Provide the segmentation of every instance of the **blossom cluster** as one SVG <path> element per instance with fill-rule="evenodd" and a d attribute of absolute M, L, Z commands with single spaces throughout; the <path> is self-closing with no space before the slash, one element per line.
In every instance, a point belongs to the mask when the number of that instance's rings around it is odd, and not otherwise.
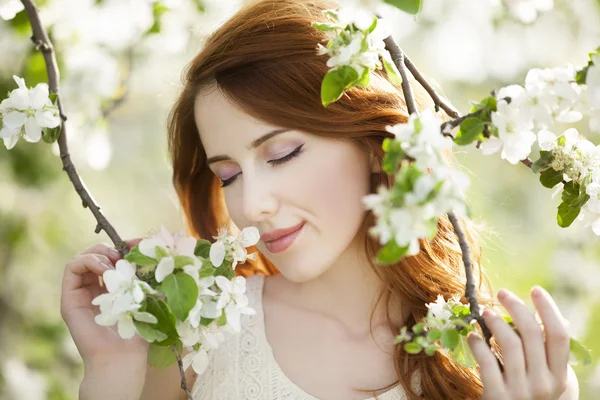
<path fill-rule="evenodd" d="M 47 83 L 40 83 L 33 88 L 29 89 L 26 85 L 24 79 L 17 76 L 12 76 L 19 87 L 8 94 L 10 95 L 0 103 L 0 138 L 3 139 L 5 147 L 10 150 L 15 146 L 21 136 L 28 142 L 39 142 L 43 134 L 56 137 L 57 133 L 49 131 L 57 128 L 60 124 L 60 120 L 58 107 L 54 104 L 50 98 L 49 89 Z"/>
<path fill-rule="evenodd" d="M 397 84 L 401 83 L 400 75 L 388 51 L 386 50 L 384 40 L 390 33 L 385 21 L 377 18 L 372 12 L 359 8 L 348 6 L 337 9 L 326 10 L 322 13 L 334 22 L 313 22 L 312 26 L 324 32 L 329 40 L 326 47 L 319 43 L 316 50 L 319 55 L 328 55 L 327 65 L 330 69 L 325 77 L 321 88 L 323 104 L 326 105 L 338 99 L 344 90 L 355 85 L 367 86 L 370 80 L 370 74 L 373 70 L 384 68 L 392 81 Z"/>
<path fill-rule="evenodd" d="M 380 257 L 380 261 L 393 262 L 401 255 L 416 255 L 419 251 L 419 238 L 426 238 L 432 239 L 437 231 L 437 219 L 443 213 L 451 211 L 460 216 L 466 216 L 467 212 L 464 197 L 464 193 L 471 183 L 467 175 L 444 164 L 443 153 L 452 147 L 453 142 L 450 138 L 440 134 L 441 120 L 430 110 L 425 110 L 421 115 L 411 114 L 408 122 L 386 127 L 386 130 L 395 135 L 394 140 L 387 139 L 383 146 L 387 153 L 383 162 L 386 172 L 395 173 L 395 185 L 390 189 L 380 187 L 377 194 L 369 194 L 363 198 L 363 203 L 366 208 L 372 210 L 376 218 L 376 225 L 370 228 L 370 233 L 379 238 L 380 244 L 387 244 L 393 239 L 392 247 L 397 246 L 405 250 L 396 252 L 393 258 L 385 260 Z M 412 164 L 407 161 L 406 157 L 414 160 Z M 396 172 L 399 160 L 401 164 Z"/>
<path fill-rule="evenodd" d="M 188 236 L 182 231 L 172 234 L 162 226 L 159 232 L 142 240 L 121 260 L 116 263 L 115 269 L 107 270 L 102 276 L 108 292 L 97 296 L 92 303 L 100 307 L 100 312 L 95 319 L 98 324 L 108 326 L 116 324 L 119 335 L 124 338 L 132 338 L 136 333 L 154 345 L 164 347 L 174 345 L 185 346 L 189 351 L 182 360 L 185 370 L 191 365 L 197 374 L 203 373 L 208 364 L 211 352 L 225 340 L 225 335 L 241 332 L 241 315 L 255 313 L 247 301 L 245 277 L 236 277 L 231 263 L 242 262 L 254 256 L 246 254 L 246 247 L 255 245 L 259 238 L 258 230 L 253 227 L 246 228 L 236 237 L 228 235 L 226 228 L 221 228 L 214 243 Z"/>
<path fill-rule="evenodd" d="M 405 342 L 403 347 L 408 353 L 417 354 L 423 351 L 428 355 L 433 355 L 438 349 L 450 355 L 464 367 L 476 367 L 476 362 L 466 341 L 468 334 L 475 330 L 474 325 L 476 320 L 472 318 L 469 322 L 465 321 L 470 314 L 470 304 L 461 304 L 459 295 L 455 295 L 446 300 L 442 295 L 438 295 L 436 301 L 426 304 L 428 311 L 423 321 L 413 326 L 410 335 L 407 327 L 403 326 L 395 342 L 400 343 Z M 483 311 L 484 307 L 480 305 L 480 315 Z"/>
<path fill-rule="evenodd" d="M 571 123 L 579 121 L 583 116 L 582 110 L 590 111 L 594 108 L 600 112 L 600 100 L 593 99 L 589 103 L 586 87 L 575 82 L 577 70 L 571 65 L 564 68 L 540 69 L 532 69 L 527 74 L 524 87 L 519 85 L 511 85 L 500 89 L 497 94 L 497 110 L 492 112 L 491 116 L 493 125 L 497 128 L 497 136 L 492 136 L 482 143 L 481 149 L 484 154 L 492 154 L 502 148 L 501 156 L 512 164 L 516 164 L 528 157 L 536 140 L 536 131 L 554 129 L 557 123 Z M 598 128 L 597 115 L 591 112 L 590 126 L 593 130 Z M 592 86 L 588 92 L 591 96 L 599 89 Z"/>

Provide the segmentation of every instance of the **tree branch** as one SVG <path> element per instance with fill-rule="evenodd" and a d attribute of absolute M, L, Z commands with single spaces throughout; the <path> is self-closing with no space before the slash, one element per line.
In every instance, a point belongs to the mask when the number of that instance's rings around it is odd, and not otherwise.
<path fill-rule="evenodd" d="M 490 345 L 491 333 L 480 314 L 471 262 L 470 251 L 469 246 L 462 228 L 453 212 L 448 212 L 447 215 L 459 240 L 467 283 L 466 284 L 466 297 L 469 301 L 470 307 L 470 313 L 469 320 L 476 319 L 482 329 L 487 344 Z M 407 108 L 409 114 L 418 113 L 418 111 L 406 70 L 407 67 L 403 51 L 398 46 L 390 35 L 384 41 L 387 48 L 402 77 L 402 88 Z M 436 104 L 442 104 L 441 99 L 436 95 L 433 99 Z M 449 111 L 458 119 L 462 118 L 454 110 Z M 421 85 L 425 81 L 421 74 L 418 73 Z M 426 85 L 432 90 L 428 93 L 435 93 L 429 84 Z M 496 358 L 502 370 L 502 365 L 496 356 Z M 412 69 L 416 71 L 414 65 L 410 63 Z M 447 104 L 443 107 L 449 108 Z"/>
<path fill-rule="evenodd" d="M 122 240 L 116 231 L 103 214 L 80 177 L 71 159 L 67 145 L 66 122 L 67 118 L 64 113 L 61 101 L 59 86 L 60 78 L 58 66 L 53 46 L 45 29 L 42 24 L 36 7 L 33 0 L 21 0 L 24 6 L 31 25 L 33 34 L 31 39 L 37 49 L 42 52 L 47 71 L 49 91 L 58 95 L 57 103 L 61 120 L 61 132 L 58 138 L 58 142 L 63 168 L 81 199 L 84 208 L 89 208 L 97 222 L 95 233 L 104 230 L 110 238 L 118 251 L 124 256 L 128 253 L 129 249 L 126 242 Z M 187 384 L 180 357 L 177 349 L 175 349 L 182 378 L 181 386 L 188 396 L 192 400 Z"/>
<path fill-rule="evenodd" d="M 36 7 L 32 0 L 21 0 L 24 6 L 32 27 L 33 35 L 31 39 L 37 49 L 42 52 L 46 67 L 48 78 L 49 92 L 59 95 L 57 102 L 61 119 L 61 132 L 58 138 L 58 144 L 60 151 L 60 155 L 63 165 L 63 169 L 67 174 L 82 201 L 82 207 L 90 209 L 97 222 L 95 232 L 105 231 L 121 254 L 126 255 L 128 251 L 126 244 L 120 237 L 114 228 L 105 217 L 87 189 L 79 175 L 71 159 L 68 148 L 65 122 L 67 119 L 62 106 L 59 87 L 60 77 L 53 46 L 40 20 L 38 12 Z"/>
<path fill-rule="evenodd" d="M 188 389 L 187 386 L 187 382 L 184 369 L 183 368 L 183 362 L 176 344 L 175 343 L 172 347 L 176 357 L 180 372 L 181 378 L 181 388 L 185 391 L 188 398 L 188 400 L 193 400 L 193 397 L 191 393 Z"/>

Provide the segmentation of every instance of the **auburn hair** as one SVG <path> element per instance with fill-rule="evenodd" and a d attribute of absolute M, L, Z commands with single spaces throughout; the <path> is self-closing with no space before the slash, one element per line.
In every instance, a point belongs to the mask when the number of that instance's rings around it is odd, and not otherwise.
<path fill-rule="evenodd" d="M 326 55 L 317 55 L 317 43 L 326 43 L 327 35 L 311 26 L 312 21 L 327 21 L 321 11 L 338 7 L 339 3 L 328 0 L 259 0 L 246 5 L 209 36 L 201 50 L 186 67 L 182 75 L 183 87 L 168 117 L 168 145 L 173 167 L 173 183 L 184 211 L 190 235 L 209 239 L 217 234 L 218 227 L 232 225 L 225 206 L 220 181 L 207 166 L 205 153 L 194 118 L 194 101 L 200 90 L 216 85 L 226 97 L 249 115 L 270 124 L 311 134 L 354 141 L 380 162 L 383 158 L 382 140 L 393 135 L 385 130 L 385 126 L 408 122 L 408 117 L 401 87 L 391 83 L 382 70 L 373 71 L 369 87 L 355 87 L 349 90 L 336 102 L 324 107 L 320 98 L 321 83 L 328 70 Z M 372 211 L 366 211 L 360 232 L 372 267 L 381 280 L 383 286 L 378 301 L 385 301 L 391 330 L 395 329 L 389 317 L 390 304 L 400 304 L 409 317 L 407 324 L 409 329 L 427 314 L 426 303 L 435 301 L 439 293 L 446 299 L 459 294 L 463 303 L 468 303 L 464 297 L 466 282 L 459 241 L 446 215 L 439 219 L 437 235 L 431 241 L 421 240 L 421 252 L 390 266 L 376 266 L 374 259 L 381 245 L 367 233 L 375 221 Z M 464 367 L 440 350 L 432 356 L 407 354 L 399 343 L 394 350 L 394 365 L 399 381 L 385 388 L 358 389 L 375 393 L 400 382 L 410 399 L 422 398 L 460 400 L 481 398 L 483 389 L 478 370 Z M 467 218 L 461 218 L 460 223 L 468 240 L 480 304 L 492 308 L 496 306 L 489 280 L 480 264 L 481 248 L 478 225 Z M 275 274 L 280 272 L 255 246 L 248 251 L 258 251 L 258 258 L 236 268 L 237 275 Z M 371 188 L 373 194 L 380 185 L 392 187 L 395 178 L 384 172 L 372 175 Z M 413 84 L 419 109 L 431 108 L 433 104 L 422 88 Z M 411 376 L 415 371 L 420 372 L 420 394 L 411 390 Z M 492 340 L 494 351 L 502 358 L 499 346 Z M 445 158 L 452 164 L 452 153 Z"/>

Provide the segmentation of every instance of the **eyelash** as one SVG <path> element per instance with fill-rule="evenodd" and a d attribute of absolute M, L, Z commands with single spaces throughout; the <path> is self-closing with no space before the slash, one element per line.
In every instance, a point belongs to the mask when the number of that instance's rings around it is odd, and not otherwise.
<path fill-rule="evenodd" d="M 292 152 L 285 156 L 281 158 L 275 160 L 271 160 L 267 162 L 271 164 L 274 166 L 278 166 L 283 164 L 289 161 L 299 155 L 300 151 L 304 145 L 305 144 L 302 144 L 292 151 Z M 235 179 L 241 172 L 226 180 L 222 180 L 222 186 L 220 187 L 225 187 L 231 184 Z"/>

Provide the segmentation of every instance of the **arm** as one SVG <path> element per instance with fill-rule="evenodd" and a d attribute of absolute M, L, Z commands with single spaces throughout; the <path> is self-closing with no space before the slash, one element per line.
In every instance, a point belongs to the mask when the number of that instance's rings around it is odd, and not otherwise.
<path fill-rule="evenodd" d="M 166 368 L 154 368 L 148 365 L 146 373 L 145 382 L 140 400 L 187 400 L 187 395 L 181 388 L 181 377 L 178 364 L 176 363 Z M 185 372 L 187 383 L 187 388 L 191 391 L 195 381 L 196 375 L 190 366 Z M 182 353 L 182 357 L 189 352 L 184 349 Z"/>

